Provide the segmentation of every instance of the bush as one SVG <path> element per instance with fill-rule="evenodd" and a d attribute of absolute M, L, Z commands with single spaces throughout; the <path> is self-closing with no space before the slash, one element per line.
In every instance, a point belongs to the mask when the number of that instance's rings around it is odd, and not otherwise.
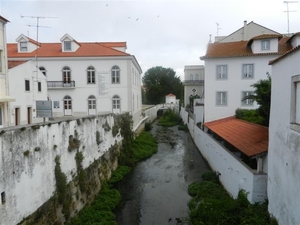
<path fill-rule="evenodd" d="M 147 122 L 145 124 L 145 131 L 149 131 L 153 128 L 152 127 L 151 123 Z"/>
<path fill-rule="evenodd" d="M 262 125 L 264 124 L 264 118 L 260 116 L 259 115 L 257 111 L 258 110 L 250 109 L 236 109 L 235 114 L 236 118 L 248 121 L 249 122 L 250 122 Z"/>
<path fill-rule="evenodd" d="M 179 114 L 174 111 L 176 110 L 168 109 L 168 111 L 164 113 L 162 117 L 159 120 L 157 124 L 157 125 L 162 126 L 164 126 L 171 127 L 181 123 L 182 119 L 180 118 Z"/>

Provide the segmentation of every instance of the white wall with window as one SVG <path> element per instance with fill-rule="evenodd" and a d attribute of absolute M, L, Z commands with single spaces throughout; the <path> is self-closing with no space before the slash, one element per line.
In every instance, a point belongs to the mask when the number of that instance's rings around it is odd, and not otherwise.
<path fill-rule="evenodd" d="M 216 78 L 217 80 L 222 79 L 227 79 L 227 75 L 228 71 L 227 73 L 228 70 L 227 65 L 217 65 L 216 68 Z"/>
<path fill-rule="evenodd" d="M 40 100 L 47 100 L 47 79 L 43 73 L 39 69 L 36 73 L 36 65 L 34 61 L 27 61 L 27 62 L 11 68 L 8 71 L 9 83 L 10 89 L 10 95 L 15 96 L 16 100 L 10 103 L 10 117 L 11 125 L 19 124 L 18 125 L 40 122 L 44 120 L 41 118 L 36 118 L 36 105 L 35 101 Z"/>
<path fill-rule="evenodd" d="M 300 60 L 300 51 L 297 49 L 272 64 L 272 89 L 269 131 L 268 174 L 268 194 L 269 204 L 268 208 L 270 213 L 278 219 L 278 224 L 291 225 L 299 224 L 300 218 L 300 207 L 299 203 L 300 183 L 299 175 L 300 171 L 299 163 L 300 159 L 299 149 L 300 143 L 300 127 L 299 114 L 300 94 L 299 90 L 300 84 L 300 68 L 299 64 Z"/>
<path fill-rule="evenodd" d="M 251 43 L 251 48 L 254 54 L 255 53 L 265 53 L 278 52 L 278 38 L 272 38 L 270 39 L 262 39 L 254 40 L 252 44 Z"/>
<path fill-rule="evenodd" d="M 204 103 L 205 117 L 205 122 L 227 117 L 235 115 L 235 111 L 237 108 L 250 109 L 254 109 L 258 107 L 257 103 L 253 101 L 253 104 L 243 104 L 241 94 L 244 91 L 252 92 L 254 88 L 250 86 L 261 79 L 267 79 L 266 73 L 271 71 L 271 66 L 267 64 L 275 56 L 255 56 L 253 57 L 241 57 L 227 58 L 205 59 L 205 99 Z M 217 103 L 217 92 L 226 92 L 227 104 L 222 104 L 222 111 Z M 223 78 L 227 74 L 226 79 L 217 79 L 219 71 L 223 73 Z"/>

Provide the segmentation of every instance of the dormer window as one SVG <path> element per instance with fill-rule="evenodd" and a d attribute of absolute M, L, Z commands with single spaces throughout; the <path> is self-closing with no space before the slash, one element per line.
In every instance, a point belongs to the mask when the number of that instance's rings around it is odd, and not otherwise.
<path fill-rule="evenodd" d="M 64 41 L 64 51 L 71 51 L 71 41 Z"/>
<path fill-rule="evenodd" d="M 20 42 L 20 51 L 25 52 L 27 52 L 28 51 L 27 46 L 27 42 Z"/>
<path fill-rule="evenodd" d="M 262 40 L 261 45 L 261 50 L 270 50 L 270 40 Z"/>

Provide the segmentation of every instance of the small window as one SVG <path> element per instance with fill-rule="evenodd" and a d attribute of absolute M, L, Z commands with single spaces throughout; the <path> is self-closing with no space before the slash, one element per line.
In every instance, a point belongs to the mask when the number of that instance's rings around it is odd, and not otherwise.
<path fill-rule="evenodd" d="M 70 83 L 71 81 L 71 71 L 69 67 L 67 66 L 65 66 L 62 71 L 63 79 L 63 83 Z"/>
<path fill-rule="evenodd" d="M 41 82 L 38 82 L 38 92 L 41 92 L 42 90 Z"/>
<path fill-rule="evenodd" d="M 88 97 L 88 109 L 96 109 L 96 97 L 93 95 L 92 95 Z"/>
<path fill-rule="evenodd" d="M 292 77 L 292 90 L 291 95 L 292 93 L 291 100 L 291 119 L 290 124 L 291 122 L 291 128 L 296 131 L 300 132 L 300 75 L 296 75 Z"/>
<path fill-rule="evenodd" d="M 3 124 L 2 113 L 2 107 L 1 109 L 2 106 L 0 104 L 0 126 L 4 125 Z"/>
<path fill-rule="evenodd" d="M 270 40 L 263 40 L 261 43 L 261 49 L 264 50 L 270 50 Z"/>
<path fill-rule="evenodd" d="M 193 81 L 194 79 L 194 78 L 193 74 L 190 74 L 190 80 Z"/>
<path fill-rule="evenodd" d="M 1 202 L 3 206 L 6 202 L 6 199 L 5 192 L 2 192 L 1 195 Z"/>
<path fill-rule="evenodd" d="M 243 71 L 242 77 L 245 78 L 254 78 L 254 64 L 243 64 L 242 69 L 243 67 L 242 71 Z"/>
<path fill-rule="evenodd" d="M 70 96 L 65 96 L 63 100 L 64 102 L 64 109 L 67 110 L 71 110 L 72 108 L 72 100 Z"/>
<path fill-rule="evenodd" d="M 25 91 L 30 91 L 30 81 L 29 80 L 25 80 Z"/>
<path fill-rule="evenodd" d="M 227 65 L 217 65 L 217 73 L 216 75 L 217 79 L 227 79 Z"/>
<path fill-rule="evenodd" d="M 195 80 L 198 81 L 199 79 L 199 75 L 197 73 L 195 76 Z"/>
<path fill-rule="evenodd" d="M 113 66 L 111 72 L 112 84 L 115 84 L 120 83 L 120 70 L 118 66 Z"/>
<path fill-rule="evenodd" d="M 216 105 L 220 106 L 225 105 L 227 105 L 227 92 L 217 92 L 216 95 Z"/>
<path fill-rule="evenodd" d="M 87 84 L 95 84 L 95 68 L 93 66 L 89 66 L 87 69 Z"/>
<path fill-rule="evenodd" d="M 112 99 L 112 103 L 113 109 L 120 109 L 120 97 L 118 95 L 114 95 Z"/>
<path fill-rule="evenodd" d="M 2 71 L 2 50 L 0 50 L 0 74 Z"/>
<path fill-rule="evenodd" d="M 71 51 L 71 41 L 64 41 L 64 51 Z"/>
<path fill-rule="evenodd" d="M 40 71 L 46 76 L 46 71 L 45 67 L 39 67 Z"/>
<path fill-rule="evenodd" d="M 27 52 L 27 42 L 20 42 L 20 51 L 22 51 Z"/>
<path fill-rule="evenodd" d="M 245 99 L 247 100 L 242 101 L 242 105 L 245 106 L 252 106 L 253 104 L 253 99 Z M 242 99 L 247 96 L 252 95 L 253 95 L 253 92 L 251 91 L 242 91 Z"/>

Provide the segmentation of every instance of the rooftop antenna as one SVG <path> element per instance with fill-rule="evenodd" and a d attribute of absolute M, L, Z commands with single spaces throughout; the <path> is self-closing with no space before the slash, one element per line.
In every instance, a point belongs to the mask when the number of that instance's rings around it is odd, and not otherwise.
<path fill-rule="evenodd" d="M 287 13 L 287 17 L 288 31 L 287 29 L 288 35 L 290 33 L 289 30 L 289 13 L 292 12 L 296 12 L 296 10 L 289 10 L 289 4 L 292 3 L 298 3 L 298 1 L 284 1 L 284 2 L 287 6 L 287 10 L 283 12 L 286 12 Z"/>
<path fill-rule="evenodd" d="M 219 30 L 222 28 L 219 28 L 219 23 L 216 22 L 217 28 L 217 37 L 219 34 Z"/>

